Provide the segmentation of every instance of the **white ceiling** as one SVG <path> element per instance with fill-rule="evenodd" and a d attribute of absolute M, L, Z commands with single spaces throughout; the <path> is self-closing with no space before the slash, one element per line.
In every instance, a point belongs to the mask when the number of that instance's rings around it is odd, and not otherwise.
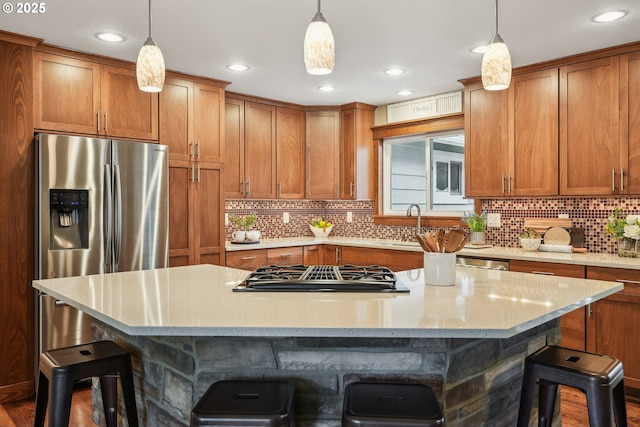
<path fill-rule="evenodd" d="M 494 0 L 323 0 L 322 11 L 333 31 L 336 45 L 336 64 L 333 73 L 326 76 L 313 76 L 306 73 L 303 62 L 303 40 L 306 28 L 316 12 L 317 0 L 153 0 L 153 37 L 163 52 L 167 68 L 193 74 L 232 82 L 227 89 L 231 91 L 306 105 L 338 105 L 356 101 L 379 105 L 461 89 L 458 79 L 480 75 L 481 56 L 468 53 L 471 48 L 488 42 L 495 30 Z M 510 50 L 514 67 L 640 40 L 640 0 L 501 0 L 500 5 L 500 33 Z M 44 39 L 47 43 L 75 50 L 135 61 L 138 51 L 148 35 L 147 0 L 52 0 L 44 3 L 47 10 L 41 14 L 0 13 L 0 29 Z M 613 8 L 629 11 L 628 17 L 613 23 L 597 24 L 589 20 L 596 14 Z M 95 38 L 94 33 L 107 30 L 117 32 L 127 37 L 123 43 L 108 44 Z M 231 72 L 224 67 L 233 62 L 247 63 L 252 69 L 243 73 Z M 395 65 L 408 70 L 405 74 L 393 77 L 383 74 L 383 70 Z M 316 87 L 330 83 L 338 88 L 332 93 L 319 92 Z M 405 99 L 395 93 L 403 88 L 415 93 Z M 6 0 L 15 6 L 18 2 Z"/>

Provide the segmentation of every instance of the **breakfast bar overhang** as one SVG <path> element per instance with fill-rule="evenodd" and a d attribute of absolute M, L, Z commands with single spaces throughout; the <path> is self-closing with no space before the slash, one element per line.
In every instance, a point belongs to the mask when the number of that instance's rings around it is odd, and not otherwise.
<path fill-rule="evenodd" d="M 422 382 L 434 387 L 449 426 L 480 425 L 515 425 L 524 358 L 542 346 L 560 342 L 559 316 L 622 290 L 620 283 L 458 267 L 455 287 L 425 286 L 422 268 L 398 273 L 397 278 L 411 291 L 407 293 L 285 292 L 232 292 L 249 272 L 211 265 L 192 266 L 33 281 L 33 287 L 94 317 L 96 339 L 113 339 L 133 353 L 141 423 L 145 425 L 188 425 L 190 410 L 213 381 L 234 378 L 286 378 L 295 381 L 297 409 L 302 426 L 327 427 L 340 425 L 344 385 L 357 380 L 386 380 Z"/>

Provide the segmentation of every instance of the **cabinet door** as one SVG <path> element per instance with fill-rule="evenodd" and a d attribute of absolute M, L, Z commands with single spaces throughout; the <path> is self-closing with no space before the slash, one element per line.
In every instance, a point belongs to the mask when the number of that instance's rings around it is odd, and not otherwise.
<path fill-rule="evenodd" d="M 493 196 L 502 196 L 507 194 L 508 162 L 508 146 L 507 99 L 508 91 L 487 91 L 479 84 L 466 87 L 464 99 L 465 105 L 465 193 L 466 197 Z"/>
<path fill-rule="evenodd" d="M 34 122 L 35 129 L 88 134 L 94 135 L 98 133 L 98 119 L 97 115 L 100 108 L 100 64 L 35 51 L 34 56 Z"/>
<path fill-rule="evenodd" d="M 306 197 L 312 199 L 338 199 L 339 171 L 339 134 L 340 128 L 338 111 L 315 111 L 306 113 Z"/>
<path fill-rule="evenodd" d="M 341 133 L 340 144 L 340 199 L 373 199 L 374 179 L 373 154 L 373 140 L 371 128 L 374 124 L 373 115 L 373 107 L 357 104 L 356 107 L 341 111 L 340 122 Z"/>
<path fill-rule="evenodd" d="M 188 162 L 170 161 L 169 174 L 169 262 L 170 266 L 177 266 L 190 265 L 194 263 L 195 256 L 194 247 L 195 243 L 194 224 L 194 217 L 192 211 L 194 202 L 193 198 L 192 167 Z"/>
<path fill-rule="evenodd" d="M 158 94 L 143 92 L 138 88 L 135 69 L 106 66 L 101 67 L 101 128 L 100 133 L 107 136 L 149 140 L 158 140 Z"/>
<path fill-rule="evenodd" d="M 618 192 L 617 177 L 619 161 L 619 57 L 612 57 L 575 64 L 560 68 L 560 195 L 608 195 Z"/>
<path fill-rule="evenodd" d="M 638 326 L 640 322 L 640 283 L 638 270 L 631 270 L 596 267 L 587 267 L 587 279 L 618 281 L 624 283 L 624 290 L 596 302 L 589 326 L 594 338 L 594 345 L 590 347 L 589 351 L 609 355 L 620 359 L 624 366 L 625 386 L 635 389 L 636 395 L 640 390 L 640 359 L 637 354 L 640 347 L 640 337 L 638 333 Z"/>
<path fill-rule="evenodd" d="M 422 252 L 376 249 L 367 248 L 366 250 L 358 247 L 342 246 L 342 264 L 348 264 L 365 266 L 370 265 L 376 265 L 386 267 L 394 271 L 400 271 L 424 267 L 424 256 Z"/>
<path fill-rule="evenodd" d="M 303 248 L 299 246 L 295 247 L 271 248 L 267 249 L 267 261 L 269 265 L 279 265 L 286 266 L 299 265 L 303 264 Z"/>
<path fill-rule="evenodd" d="M 199 162 L 191 166 L 195 168 L 195 186 L 196 190 L 194 211 L 195 219 L 195 244 L 196 252 L 195 263 L 199 264 L 215 262 L 222 262 L 222 255 L 225 251 L 224 222 L 224 200 L 223 181 L 221 165 L 212 163 Z"/>
<path fill-rule="evenodd" d="M 640 51 L 631 54 L 623 55 L 620 60 L 620 136 L 621 151 L 620 172 L 620 193 L 629 194 L 640 194 Z"/>
<path fill-rule="evenodd" d="M 245 148 L 244 152 L 245 164 L 245 177 L 246 181 L 245 197 L 256 198 L 276 198 L 276 110 L 274 106 L 250 102 L 245 102 Z"/>
<path fill-rule="evenodd" d="M 509 122 L 509 162 L 511 166 L 508 178 L 507 188 L 509 195 L 530 197 L 534 196 L 558 195 L 558 69 L 551 69 L 538 72 L 513 76 L 508 93 Z"/>
<path fill-rule="evenodd" d="M 304 118 L 304 111 L 284 108 L 277 108 L 276 156 L 277 160 L 276 174 L 277 176 L 277 197 L 287 199 L 300 199 L 304 198 L 304 171 L 305 159 L 304 155 L 305 145 L 304 131 L 305 133 Z"/>
<path fill-rule="evenodd" d="M 304 248 L 303 261 L 304 265 L 310 266 L 313 265 L 322 265 L 322 253 L 320 245 L 314 245 L 310 246 L 305 246 Z"/>
<path fill-rule="evenodd" d="M 244 142 L 245 138 L 244 101 L 227 98 L 225 102 L 225 164 L 224 168 L 225 186 L 225 194 L 227 198 L 240 198 L 244 197 L 245 190 L 244 185 L 244 150 L 245 152 Z"/>
<path fill-rule="evenodd" d="M 590 307 L 583 307 L 566 314 L 560 318 L 560 324 L 562 336 L 561 346 L 585 352 L 587 344 L 586 317 Z M 510 260 L 510 270 L 520 272 L 547 275 L 554 275 L 567 277 L 584 278 L 586 273 L 584 266 L 568 264 Z"/>
<path fill-rule="evenodd" d="M 335 266 L 342 265 L 341 256 L 341 246 L 333 245 L 322 245 L 322 261 L 323 265 L 331 265 Z"/>
<path fill-rule="evenodd" d="M 258 268 L 268 265 L 267 258 L 267 249 L 258 249 L 256 250 L 250 250 L 232 251 L 226 252 L 226 266 L 228 267 L 241 269 L 250 271 L 254 271 Z"/>
<path fill-rule="evenodd" d="M 193 143 L 192 127 L 193 115 L 193 83 L 188 81 L 174 78 L 167 78 L 163 89 L 159 96 L 159 137 L 162 144 L 168 145 L 169 149 L 169 160 L 189 161 L 193 153 L 194 148 Z"/>
<path fill-rule="evenodd" d="M 224 162 L 224 142 L 222 110 L 224 104 L 224 89 L 213 86 L 201 84 L 194 84 L 194 124 L 195 156 L 199 161 L 214 162 Z"/>

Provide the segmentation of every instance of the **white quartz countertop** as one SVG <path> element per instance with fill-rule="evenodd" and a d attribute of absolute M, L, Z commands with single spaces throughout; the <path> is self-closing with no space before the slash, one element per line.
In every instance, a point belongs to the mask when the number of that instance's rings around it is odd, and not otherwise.
<path fill-rule="evenodd" d="M 516 260 L 561 263 L 615 268 L 634 269 L 640 270 L 640 258 L 630 258 L 620 257 L 616 254 L 592 253 L 564 253 L 533 251 L 526 251 L 520 248 L 498 247 L 481 248 L 477 249 L 469 244 L 462 250 L 456 253 L 460 256 L 495 259 Z M 237 244 L 230 242 L 226 242 L 226 250 L 231 251 L 313 245 L 321 244 L 342 245 L 370 248 L 424 252 L 417 242 L 409 242 L 384 239 L 340 237 L 316 238 L 310 236 L 306 237 L 280 238 L 276 239 L 264 239 L 255 244 Z"/>
<path fill-rule="evenodd" d="M 233 287 L 240 283 L 249 272 L 210 264 L 184 267 L 40 280 L 32 282 L 35 288 L 60 300 L 129 335 L 173 336 L 338 337 L 437 337 L 460 338 L 507 338 L 624 289 L 620 283 L 458 267 L 456 285 L 447 287 L 424 285 L 423 268 L 401 272 L 396 275 L 411 291 L 405 294 L 276 292 L 232 292 Z"/>

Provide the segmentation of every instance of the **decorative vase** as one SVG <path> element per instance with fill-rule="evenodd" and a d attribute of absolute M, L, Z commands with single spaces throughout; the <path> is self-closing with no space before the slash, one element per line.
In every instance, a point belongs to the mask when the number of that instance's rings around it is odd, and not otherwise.
<path fill-rule="evenodd" d="M 640 257 L 640 252 L 639 254 L 640 249 L 639 240 L 626 238 L 624 237 L 619 237 L 617 242 L 618 244 L 618 255 L 621 257 L 625 257 L 636 258 Z"/>
<path fill-rule="evenodd" d="M 482 245 L 486 244 L 486 232 L 471 232 L 470 234 L 470 238 L 469 243 L 473 245 Z"/>

